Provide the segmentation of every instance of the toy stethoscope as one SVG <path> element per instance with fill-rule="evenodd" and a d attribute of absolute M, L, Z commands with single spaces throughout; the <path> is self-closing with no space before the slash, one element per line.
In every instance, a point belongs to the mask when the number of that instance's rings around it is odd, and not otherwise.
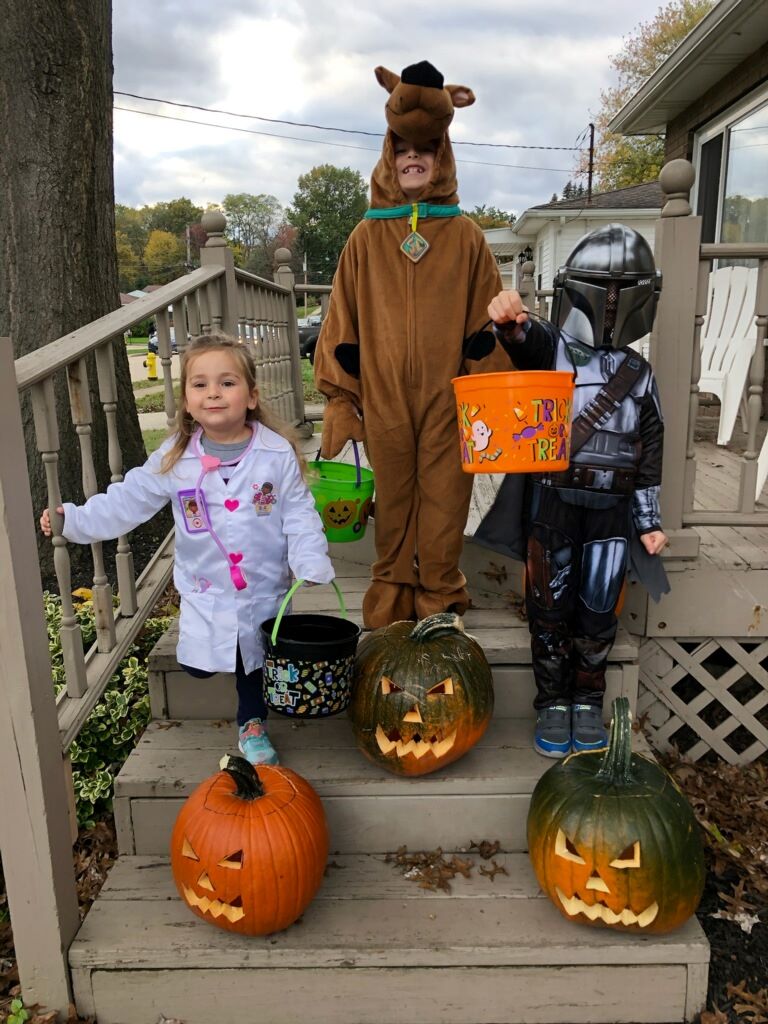
<path fill-rule="evenodd" d="M 223 555 L 228 564 L 230 576 L 234 587 L 240 591 L 247 587 L 246 579 L 239 565 L 243 557 L 242 552 L 228 552 L 213 528 L 204 499 L 202 487 L 206 474 L 223 466 L 235 465 L 249 453 L 254 443 L 256 435 L 256 426 L 251 424 L 252 437 L 244 451 L 234 459 L 224 461 L 203 451 L 201 443 L 202 428 L 198 427 L 191 440 L 195 453 L 200 460 L 201 466 L 201 471 L 195 487 L 195 498 L 197 502 L 200 517 L 210 536 Z"/>

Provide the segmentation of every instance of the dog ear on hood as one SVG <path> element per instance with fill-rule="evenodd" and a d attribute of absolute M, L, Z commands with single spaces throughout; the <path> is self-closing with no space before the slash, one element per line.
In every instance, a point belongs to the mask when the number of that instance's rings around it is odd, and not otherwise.
<path fill-rule="evenodd" d="M 381 66 L 375 69 L 376 78 L 390 95 L 385 107 L 385 113 L 388 126 L 395 134 L 408 141 L 417 144 L 425 144 L 441 137 L 447 130 L 453 118 L 454 109 L 468 106 L 475 102 L 474 93 L 468 87 L 460 85 L 444 85 L 443 75 L 426 60 L 404 68 L 401 77 Z"/>

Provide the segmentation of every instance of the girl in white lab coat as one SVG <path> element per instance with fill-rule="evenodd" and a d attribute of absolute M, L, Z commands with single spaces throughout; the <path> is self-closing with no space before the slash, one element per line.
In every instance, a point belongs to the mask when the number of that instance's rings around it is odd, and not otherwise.
<path fill-rule="evenodd" d="M 171 500 L 176 529 L 174 581 L 181 598 L 177 661 L 192 675 L 206 677 L 218 672 L 235 672 L 238 696 L 239 748 L 252 763 L 279 763 L 264 726 L 267 714 L 263 693 L 260 623 L 276 615 L 292 576 L 316 583 L 329 583 L 334 576 L 321 521 L 302 475 L 303 458 L 293 442 L 284 436 L 259 400 L 253 359 L 248 348 L 226 335 L 214 334 L 193 339 L 181 359 L 181 396 L 176 432 L 141 466 L 128 471 L 124 480 L 93 496 L 81 507 L 66 503 L 56 511 L 63 516 L 62 535 L 70 542 L 89 543 L 116 538 L 139 526 Z M 40 518 L 41 531 L 51 536 L 51 516 L 47 508 Z"/>

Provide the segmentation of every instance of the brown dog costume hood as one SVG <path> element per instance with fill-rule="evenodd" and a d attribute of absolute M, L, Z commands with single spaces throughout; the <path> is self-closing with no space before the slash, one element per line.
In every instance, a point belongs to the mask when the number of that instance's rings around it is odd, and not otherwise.
<path fill-rule="evenodd" d="M 388 126 L 380 159 L 373 171 L 371 181 L 371 208 L 379 208 L 402 204 L 406 199 L 399 186 L 395 169 L 394 144 L 396 136 L 418 145 L 433 142 L 437 145 L 433 178 L 418 201 L 453 205 L 458 202 L 455 161 L 447 130 L 453 119 L 455 108 L 470 106 L 476 101 L 472 90 L 462 85 L 444 85 L 443 75 L 426 60 L 403 69 L 401 77 L 381 66 L 375 69 L 376 78 L 390 95 L 385 107 L 385 114 Z"/>

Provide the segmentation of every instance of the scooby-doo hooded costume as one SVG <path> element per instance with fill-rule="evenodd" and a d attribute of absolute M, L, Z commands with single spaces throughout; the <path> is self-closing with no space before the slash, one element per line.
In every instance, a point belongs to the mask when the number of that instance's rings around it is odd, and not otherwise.
<path fill-rule="evenodd" d="M 375 69 L 378 81 L 391 94 L 385 110 L 389 128 L 371 180 L 371 207 L 353 231 L 340 257 L 329 307 L 315 354 L 315 380 L 329 400 L 323 423 L 323 457 L 332 459 L 349 439 L 364 440 L 376 482 L 375 537 L 378 556 L 363 606 L 365 625 L 375 628 L 408 618 L 420 618 L 454 607 L 460 614 L 469 606 L 465 579 L 458 566 L 472 487 L 472 476 L 461 471 L 452 378 L 469 369 L 464 355 L 488 356 L 473 366 L 482 373 L 511 368 L 509 359 L 490 333 L 476 334 L 488 322 L 487 305 L 502 287 L 498 270 L 479 226 L 459 212 L 454 156 L 447 132 L 455 108 L 471 105 L 475 95 L 464 86 L 443 86 L 443 76 L 426 61 L 403 70 L 402 78 L 381 67 Z M 432 177 L 415 204 L 407 200 L 398 183 L 394 147 L 396 136 L 418 145 L 432 142 L 437 146 Z"/>

